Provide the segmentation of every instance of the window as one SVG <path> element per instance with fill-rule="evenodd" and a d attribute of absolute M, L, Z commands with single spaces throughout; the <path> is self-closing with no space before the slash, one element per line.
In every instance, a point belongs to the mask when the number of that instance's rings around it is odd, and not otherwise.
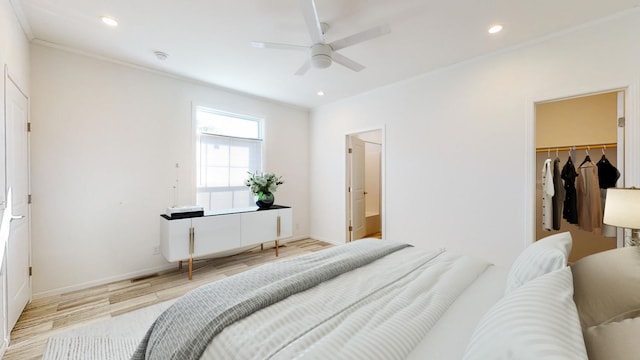
<path fill-rule="evenodd" d="M 253 196 L 244 183 L 248 172 L 261 171 L 262 145 L 262 120 L 218 111 L 201 107 L 196 107 L 196 157 L 197 179 L 196 183 L 197 191 L 196 202 L 207 210 L 246 207 L 253 205 Z"/>

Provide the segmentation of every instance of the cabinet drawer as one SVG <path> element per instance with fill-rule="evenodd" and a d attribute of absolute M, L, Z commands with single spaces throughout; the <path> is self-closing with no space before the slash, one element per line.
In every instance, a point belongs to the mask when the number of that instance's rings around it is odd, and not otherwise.
<path fill-rule="evenodd" d="M 292 237 L 293 234 L 292 229 L 293 220 L 292 217 L 292 209 L 283 209 L 279 210 L 280 222 L 280 232 L 278 238 L 280 239 Z"/>
<path fill-rule="evenodd" d="M 189 250 L 189 245 L 190 241 L 189 236 L 189 230 L 191 226 L 191 219 L 168 220 L 161 217 L 161 234 L 160 249 L 163 256 L 169 261 L 179 261 L 190 257 Z"/>
<path fill-rule="evenodd" d="M 240 222 L 240 216 L 236 215 L 220 215 L 216 216 L 192 218 L 192 226 L 194 229 L 194 257 L 237 248 L 241 246 Z"/>
<path fill-rule="evenodd" d="M 243 213 L 241 217 L 242 221 L 241 244 L 243 246 L 261 243 L 278 239 L 277 238 L 277 221 L 278 211 L 274 210 L 265 210 L 249 213 Z"/>

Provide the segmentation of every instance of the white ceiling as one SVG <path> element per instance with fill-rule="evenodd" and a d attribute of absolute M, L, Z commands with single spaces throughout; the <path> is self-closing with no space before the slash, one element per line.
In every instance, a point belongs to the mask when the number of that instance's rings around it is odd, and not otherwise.
<path fill-rule="evenodd" d="M 308 59 L 305 53 L 296 51 L 252 48 L 249 41 L 260 41 L 304 45 L 312 45 L 298 0 L 10 0 L 25 17 L 27 32 L 36 40 L 194 79 L 231 89 L 304 107 L 315 107 L 421 74 L 434 69 L 509 47 L 636 7 L 640 0 L 315 0 L 320 21 L 330 24 L 325 41 L 330 42 L 381 24 L 390 24 L 391 34 L 341 50 L 340 53 L 366 66 L 362 72 L 353 72 L 336 63 L 326 69 L 311 69 L 305 76 L 295 76 L 294 72 Z M 117 19 L 120 25 L 114 29 L 106 26 L 99 20 L 101 15 L 109 15 Z M 487 28 L 494 23 L 504 24 L 504 30 L 496 35 L 488 35 Z M 152 53 L 157 50 L 169 53 L 169 58 L 162 63 Z M 327 94 L 321 98 L 315 94 L 321 89 Z"/>

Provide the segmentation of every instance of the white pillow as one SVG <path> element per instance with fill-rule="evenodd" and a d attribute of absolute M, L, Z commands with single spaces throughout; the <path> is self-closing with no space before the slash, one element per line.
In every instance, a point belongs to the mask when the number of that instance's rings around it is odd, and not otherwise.
<path fill-rule="evenodd" d="M 572 247 L 572 240 L 570 232 L 565 232 L 549 236 L 539 240 L 527 247 L 516 259 L 511 267 L 506 280 L 505 294 L 507 294 L 523 285 L 527 282 L 540 276 L 553 271 L 561 269 L 567 266 L 568 257 Z"/>
<path fill-rule="evenodd" d="M 464 358 L 465 360 L 512 359 L 556 359 L 560 360 L 587 359 L 587 355 L 576 306 L 573 300 L 572 274 L 569 266 L 560 270 L 549 273 L 531 281 L 499 300 L 483 317 L 473 333 Z"/>

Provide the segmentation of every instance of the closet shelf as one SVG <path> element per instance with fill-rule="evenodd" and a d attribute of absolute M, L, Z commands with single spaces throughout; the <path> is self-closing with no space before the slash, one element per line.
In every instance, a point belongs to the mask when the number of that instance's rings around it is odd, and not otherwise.
<path fill-rule="evenodd" d="M 569 151 L 574 149 L 577 150 L 595 150 L 607 148 L 617 148 L 617 143 L 608 143 L 604 144 L 600 144 L 584 145 L 572 146 L 550 147 L 546 147 L 536 148 L 537 153 L 541 152 L 545 152 L 552 151 L 550 152 L 561 151 Z"/>

